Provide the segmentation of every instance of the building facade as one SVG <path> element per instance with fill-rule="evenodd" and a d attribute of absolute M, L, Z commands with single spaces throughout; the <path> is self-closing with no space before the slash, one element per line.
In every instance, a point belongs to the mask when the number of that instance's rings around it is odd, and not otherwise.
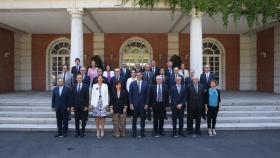
<path fill-rule="evenodd" d="M 62 69 L 63 64 L 73 65 L 74 58 L 80 57 L 84 65 L 88 66 L 90 58 L 94 55 L 100 55 L 105 65 L 109 64 L 113 67 L 119 67 L 122 62 L 126 62 L 131 67 L 137 62 L 148 63 L 152 60 L 156 60 L 159 66 L 165 68 L 167 60 L 174 54 L 179 55 L 188 68 L 196 68 L 208 64 L 218 80 L 220 88 L 226 90 L 247 90 L 280 93 L 280 24 L 276 23 L 249 28 L 243 19 L 236 25 L 232 22 L 225 28 L 218 16 L 213 19 L 203 13 L 199 15 L 186 15 L 176 10 L 173 16 L 166 7 L 159 5 L 153 11 L 134 8 L 130 6 L 120 7 L 117 0 L 109 0 L 105 2 L 92 0 L 70 1 L 63 0 L 56 2 L 49 0 L 23 1 L 1 2 L 0 7 L 0 64 L 0 82 L 0 92 L 18 91 L 27 90 L 42 91 L 51 90 L 58 74 Z M 198 69 L 196 73 L 200 73 L 203 69 Z"/>

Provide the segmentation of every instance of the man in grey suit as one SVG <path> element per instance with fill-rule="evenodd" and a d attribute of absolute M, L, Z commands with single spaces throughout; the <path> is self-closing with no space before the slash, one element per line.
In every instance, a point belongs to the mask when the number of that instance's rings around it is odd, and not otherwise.
<path fill-rule="evenodd" d="M 62 74 L 61 72 L 58 76 L 58 78 L 63 79 L 64 83 L 64 86 L 70 89 L 71 91 L 73 84 L 74 86 L 74 78 L 73 74 L 69 71 L 68 67 L 69 66 L 65 64 L 64 66 L 63 64 L 63 69 Z M 68 111 L 68 119 L 70 122 L 71 118 L 71 111 Z"/>
<path fill-rule="evenodd" d="M 69 88 L 73 88 L 72 87 L 74 84 L 74 80 L 73 73 L 72 75 L 68 68 L 68 65 L 63 65 L 63 72 L 58 75 L 58 79 L 59 78 L 63 79 L 64 83 L 64 87 L 65 86 Z"/>

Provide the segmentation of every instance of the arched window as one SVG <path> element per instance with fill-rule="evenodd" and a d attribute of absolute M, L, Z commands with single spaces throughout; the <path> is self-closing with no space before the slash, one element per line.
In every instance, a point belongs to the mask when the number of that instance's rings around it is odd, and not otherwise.
<path fill-rule="evenodd" d="M 121 57 L 121 61 L 119 62 L 126 62 L 129 68 L 134 67 L 135 65 L 135 63 L 140 63 L 142 66 L 147 63 L 150 63 L 151 59 L 152 51 L 152 49 L 149 43 L 143 39 L 139 38 L 130 38 L 132 39 L 128 39 L 122 46 L 120 51 Z"/>
<path fill-rule="evenodd" d="M 63 65 L 66 64 L 69 66 L 70 62 L 70 42 L 65 40 L 59 40 L 51 44 L 50 48 L 49 46 L 50 62 L 50 82 L 51 87 L 56 86 L 58 74 L 62 73 Z"/>
<path fill-rule="evenodd" d="M 211 70 L 212 73 L 214 74 L 217 81 L 220 85 L 220 88 L 224 86 L 222 82 L 223 82 L 222 77 L 223 61 L 222 57 L 223 51 L 221 44 L 220 44 L 214 40 L 208 39 L 204 39 L 203 44 L 203 65 L 209 64 L 208 65 L 210 66 Z"/>

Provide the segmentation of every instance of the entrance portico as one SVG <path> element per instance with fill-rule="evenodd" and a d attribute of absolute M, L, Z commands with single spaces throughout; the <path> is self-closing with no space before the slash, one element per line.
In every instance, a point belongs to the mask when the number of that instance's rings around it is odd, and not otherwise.
<path fill-rule="evenodd" d="M 188 69 L 195 69 L 197 77 L 202 73 L 202 64 L 209 64 L 218 79 L 222 89 L 245 90 L 257 90 L 257 67 L 255 61 L 264 59 L 268 59 L 278 66 L 279 58 L 270 58 L 269 54 L 279 54 L 279 44 L 274 40 L 274 52 L 270 53 L 264 46 L 262 50 L 257 50 L 257 36 L 258 32 L 264 30 L 268 26 L 259 26 L 252 29 L 249 29 L 244 19 L 241 19 L 239 23 L 235 25 L 231 20 L 227 27 L 224 26 L 220 14 L 210 18 L 207 14 L 194 11 L 189 15 L 183 13 L 179 10 L 175 10 L 173 14 L 164 5 L 160 4 L 152 10 L 135 8 L 129 5 L 123 6 L 119 6 L 118 0 L 100 1 L 86 1 L 86 3 L 81 1 L 67 1 L 63 0 L 55 3 L 45 0 L 38 0 L 42 3 L 35 4 L 24 0 L 20 3 L 15 1 L 8 3 L 4 2 L 0 7 L 0 27 L 14 32 L 14 50 L 4 59 L 10 59 L 15 62 L 11 65 L 16 69 L 13 73 L 15 79 L 14 90 L 47 90 L 51 89 L 53 75 L 57 75 L 61 70 L 61 65 L 70 62 L 71 67 L 74 63 L 74 59 L 79 57 L 84 65 L 88 66 L 89 59 L 94 55 L 100 55 L 105 64 L 109 64 L 116 68 L 123 61 L 129 61 L 132 65 L 139 60 L 134 55 L 132 59 L 127 57 L 122 50 L 122 46 L 130 39 L 144 39 L 135 42 L 147 46 L 149 55 L 140 57 L 145 63 L 155 59 L 159 66 L 165 68 L 167 59 L 174 54 L 179 55 L 184 63 L 186 63 Z M 67 39 L 71 44 L 70 50 L 69 54 L 64 54 L 62 59 L 61 54 L 55 55 L 46 54 L 51 52 L 52 44 L 56 42 L 63 44 L 64 41 L 59 39 Z M 271 75 L 274 81 L 271 92 L 279 92 L 279 75 Z M 274 29 L 274 37 L 271 38 L 279 39 L 279 24 L 269 25 Z M 280 69 L 276 66 L 275 69 L 270 67 L 261 71 L 271 71 L 276 74 Z M 53 64 L 51 57 L 58 63 Z M 260 54 L 268 54 L 267 58 Z M 9 54 L 9 50 L 4 52 Z"/>

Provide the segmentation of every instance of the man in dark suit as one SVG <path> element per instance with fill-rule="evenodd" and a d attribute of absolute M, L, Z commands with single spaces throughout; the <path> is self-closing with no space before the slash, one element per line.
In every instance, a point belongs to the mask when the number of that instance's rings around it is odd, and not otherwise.
<path fill-rule="evenodd" d="M 172 76 L 174 72 L 173 71 L 173 65 L 172 61 L 168 61 L 167 64 L 167 68 L 165 70 L 165 75 L 170 78 L 170 76 Z"/>
<path fill-rule="evenodd" d="M 210 71 L 210 67 L 209 65 L 205 65 L 204 68 L 204 72 L 201 74 L 200 79 L 200 83 L 204 85 L 204 87 L 206 90 L 210 88 L 210 82 L 211 80 L 215 80 L 215 77 L 213 73 L 211 72 Z"/>
<path fill-rule="evenodd" d="M 154 73 L 150 71 L 150 66 L 149 64 L 145 64 L 145 71 L 143 72 L 144 76 L 143 75 L 143 80 L 147 82 L 149 87 L 151 87 L 155 82 L 155 77 Z M 151 111 L 149 108 L 147 111 L 147 118 L 150 122 L 151 120 Z"/>
<path fill-rule="evenodd" d="M 144 71 L 139 62 L 138 62 L 136 63 L 135 64 L 135 71 L 138 72 L 144 72 Z"/>
<path fill-rule="evenodd" d="M 195 134 L 197 134 L 193 136 L 199 135 L 201 134 L 200 129 L 201 115 L 201 111 L 203 107 L 204 109 L 204 93 L 205 95 L 204 87 L 203 85 L 199 83 L 199 79 L 197 77 L 193 77 L 193 84 L 190 84 L 187 89 L 187 130 L 189 135 L 193 134 L 193 120 L 194 118 L 196 123 L 195 128 Z"/>
<path fill-rule="evenodd" d="M 165 110 L 168 105 L 169 99 L 169 91 L 167 85 L 163 84 L 162 83 L 162 78 L 159 74 L 156 78 L 156 82 L 157 84 L 152 86 L 150 90 L 150 105 L 152 109 L 153 113 L 153 134 L 155 137 L 159 137 L 159 135 L 164 136 L 164 132 L 163 128 L 164 122 L 164 118 Z"/>
<path fill-rule="evenodd" d="M 111 82 L 112 88 L 114 84 L 115 85 L 116 80 L 117 81 L 121 81 L 122 87 L 125 87 L 126 84 L 125 79 L 121 74 L 121 70 L 119 68 L 115 68 L 114 73 L 116 74 L 114 75 L 116 76 L 112 77 Z"/>
<path fill-rule="evenodd" d="M 72 93 L 73 95 L 72 100 L 73 98 L 72 104 L 73 102 L 71 109 L 72 113 L 74 110 L 75 114 L 75 122 L 76 132 L 75 137 L 84 137 L 85 127 L 86 127 L 86 123 L 88 116 L 89 98 L 89 85 L 83 83 L 82 75 L 80 74 L 78 74 L 76 78 L 77 82 L 72 88 Z M 80 131 L 80 119 L 82 122 L 82 128 Z"/>
<path fill-rule="evenodd" d="M 175 85 L 176 83 L 176 78 L 177 76 L 181 77 L 181 84 L 184 85 L 184 77 L 183 76 L 179 74 L 179 68 L 177 67 L 175 67 L 173 72 L 175 72 L 170 76 L 169 77 L 169 86 L 171 87 Z"/>
<path fill-rule="evenodd" d="M 107 78 L 105 77 L 103 75 L 103 71 L 100 67 L 97 71 L 98 76 L 94 78 L 93 77 L 92 85 L 97 83 L 98 82 L 98 78 L 99 76 L 103 76 L 103 78 L 103 83 L 107 84 L 108 86 L 108 82 L 109 83 Z"/>
<path fill-rule="evenodd" d="M 127 79 L 130 78 L 130 74 L 131 75 L 130 71 L 127 67 L 127 65 L 124 61 L 122 64 L 121 72 L 121 76 L 122 75 L 125 81 L 126 84 Z"/>
<path fill-rule="evenodd" d="M 190 69 L 189 74 L 189 78 L 188 76 L 185 80 L 185 87 L 187 88 L 189 84 L 190 84 L 194 83 L 192 81 L 193 76 L 194 78 L 195 71 L 192 69 Z"/>
<path fill-rule="evenodd" d="M 71 100 L 71 93 L 70 88 L 69 88 L 65 86 L 64 85 L 63 79 L 58 79 L 58 86 L 54 88 L 52 98 L 52 110 L 56 112 L 56 116 L 57 122 L 58 134 L 54 137 L 67 137 L 68 131 L 68 112 L 72 103 Z"/>
<path fill-rule="evenodd" d="M 142 74 L 141 72 L 137 72 L 137 80 L 133 81 L 130 86 L 129 93 L 129 98 L 130 108 L 133 112 L 132 129 L 132 136 L 135 137 L 136 137 L 136 131 L 137 117 L 139 117 L 140 115 L 141 121 L 141 130 L 140 137 L 145 137 L 145 122 L 146 110 L 148 109 L 148 105 L 149 87 L 147 82 L 142 80 Z"/>
<path fill-rule="evenodd" d="M 151 70 L 155 75 L 155 76 L 159 75 L 160 68 L 158 67 L 157 66 L 156 62 L 154 59 L 151 63 Z"/>
<path fill-rule="evenodd" d="M 203 84 L 204 88 L 205 88 L 205 92 L 210 88 L 210 84 L 211 80 L 215 80 L 215 78 L 214 74 L 210 72 L 210 67 L 209 65 L 205 65 L 204 67 L 204 71 L 200 76 L 200 83 Z M 202 108 L 202 118 L 205 119 L 206 119 L 206 115 L 205 108 Z"/>
<path fill-rule="evenodd" d="M 162 84 L 165 84 L 167 86 L 169 94 L 170 94 L 169 79 L 165 74 L 165 70 L 164 69 L 160 69 L 159 75 L 161 76 L 162 80 Z M 170 96 L 168 96 L 167 105 L 168 108 L 170 105 Z M 164 113 L 164 117 L 167 121 L 168 117 L 167 119 L 167 113 L 165 108 Z"/>
<path fill-rule="evenodd" d="M 176 85 L 172 86 L 171 89 L 171 101 L 172 119 L 173 131 L 171 136 L 173 137 L 177 137 L 177 127 L 176 129 L 177 123 L 177 117 L 179 120 L 179 135 L 183 137 L 185 137 L 185 135 L 183 131 L 184 119 L 184 113 L 186 106 L 186 99 L 187 93 L 185 88 L 181 83 L 182 78 L 179 76 L 177 76 L 175 80 L 176 80 Z"/>
<path fill-rule="evenodd" d="M 73 74 L 73 78 L 75 79 L 77 74 L 81 73 L 80 72 L 81 67 L 80 64 L 80 60 L 81 59 L 77 58 L 76 57 L 75 62 L 76 65 L 71 68 L 71 73 Z M 76 81 L 77 80 L 73 81 L 76 82 Z"/>
<path fill-rule="evenodd" d="M 80 73 L 82 76 L 82 82 L 87 85 L 90 85 L 90 78 L 86 73 L 86 68 L 85 67 L 81 67 L 80 72 Z"/>

